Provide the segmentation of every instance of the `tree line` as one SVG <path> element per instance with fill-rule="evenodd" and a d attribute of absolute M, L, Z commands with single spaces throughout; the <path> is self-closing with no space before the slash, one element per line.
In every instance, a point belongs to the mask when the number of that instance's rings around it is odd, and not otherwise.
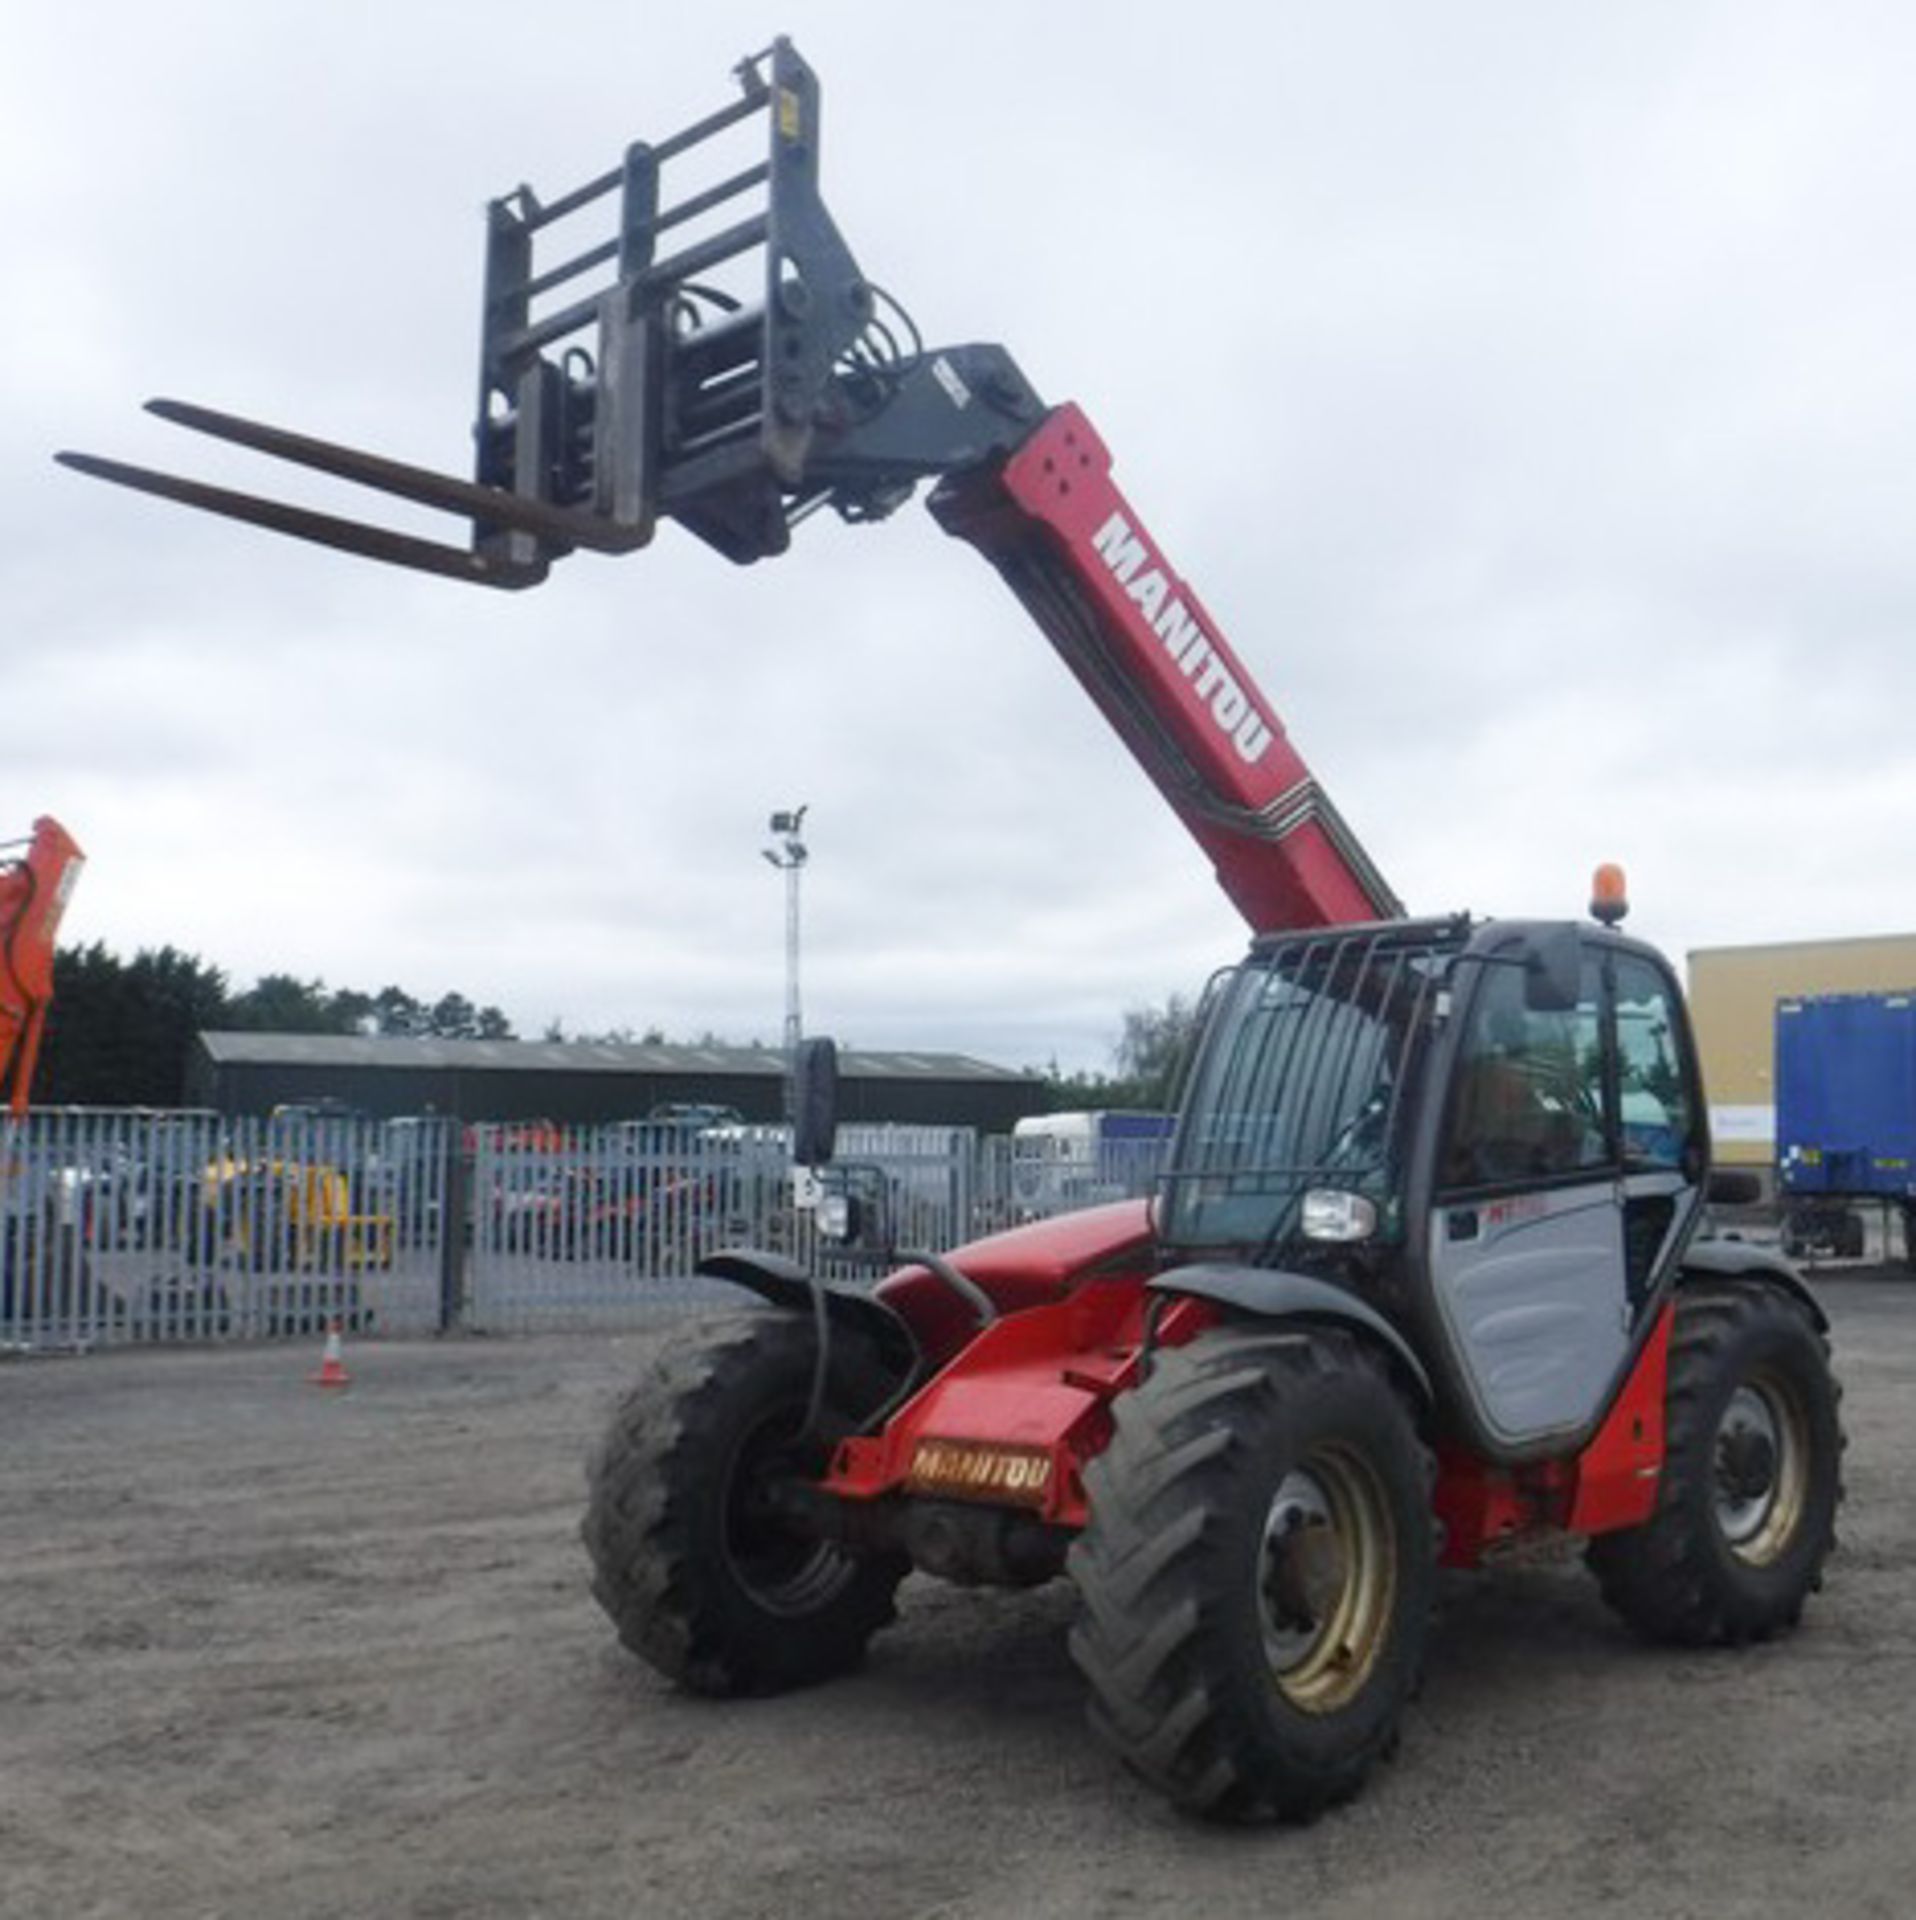
<path fill-rule="evenodd" d="M 203 1030 L 500 1040 L 518 1038 L 503 1011 L 452 991 L 426 1001 L 393 984 L 368 992 L 272 972 L 237 992 L 219 968 L 170 946 L 140 950 L 128 961 L 98 943 L 56 952 L 54 999 L 33 1094 L 38 1104 L 171 1107 L 183 1104 L 194 1037 Z M 1177 1071 L 1195 1024 L 1196 1008 L 1177 994 L 1160 1006 L 1126 1009 L 1113 1054 L 1115 1072 L 1063 1074 L 1055 1064 L 1032 1070 L 1044 1081 L 1050 1110 L 1164 1108 L 1174 1096 Z M 570 1035 L 554 1020 L 542 1038 L 666 1044 L 658 1027 Z M 731 1044 L 708 1031 L 695 1044 Z"/>
<path fill-rule="evenodd" d="M 1114 1072 L 1062 1074 L 1055 1063 L 1042 1071 L 1050 1111 L 1167 1110 L 1176 1096 L 1182 1064 L 1197 1027 L 1198 1006 L 1183 995 L 1172 993 L 1161 1006 L 1134 1006 L 1124 1011 L 1119 1036 L 1113 1050 Z"/>
<path fill-rule="evenodd" d="M 392 984 L 372 993 L 268 973 L 238 992 L 219 968 L 170 946 L 140 951 L 126 961 L 97 942 L 56 952 L 53 1004 L 34 1090 L 36 1103 L 174 1107 L 184 1103 L 187 1071 L 195 1036 L 202 1030 L 511 1040 L 516 1037 L 506 1016 L 495 1006 L 478 1006 L 456 991 L 427 1002 Z"/>

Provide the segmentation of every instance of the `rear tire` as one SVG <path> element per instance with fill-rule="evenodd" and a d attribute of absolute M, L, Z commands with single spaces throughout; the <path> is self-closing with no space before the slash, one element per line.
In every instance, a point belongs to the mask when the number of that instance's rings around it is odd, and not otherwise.
<path fill-rule="evenodd" d="M 1643 1526 L 1594 1539 L 1586 1555 L 1607 1603 L 1647 1640 L 1679 1645 L 1742 1644 L 1794 1628 L 1835 1544 L 1835 1515 L 1842 1498 L 1840 1388 L 1830 1369 L 1827 1346 L 1802 1303 L 1771 1287 L 1690 1289 L 1677 1297 L 1667 1389 L 1666 1452 L 1655 1512 Z"/>
<path fill-rule="evenodd" d="M 1085 1606 L 1070 1648 L 1091 1689 L 1091 1722 L 1127 1764 L 1185 1808 L 1219 1820 L 1305 1819 L 1357 1790 L 1374 1761 L 1392 1750 L 1421 1666 L 1435 1580 L 1430 1460 L 1380 1357 L 1342 1331 L 1228 1328 L 1159 1354 L 1149 1379 L 1115 1403 L 1115 1438 L 1085 1474 L 1091 1517 L 1068 1562 Z"/>
<path fill-rule="evenodd" d="M 818 1348 L 811 1320 L 767 1311 L 696 1324 L 623 1399 L 588 1469 L 589 1500 L 581 1531 L 594 1567 L 593 1592 L 629 1649 L 688 1690 L 716 1696 L 771 1693 L 820 1680 L 859 1664 L 870 1636 L 895 1617 L 894 1593 L 909 1563 L 896 1555 L 861 1555 L 809 1535 L 777 1511 L 767 1494 L 777 1481 L 821 1474 L 835 1442 L 881 1402 L 893 1384 L 865 1339 L 853 1330 L 834 1327 L 821 1434 L 800 1440 Z"/>

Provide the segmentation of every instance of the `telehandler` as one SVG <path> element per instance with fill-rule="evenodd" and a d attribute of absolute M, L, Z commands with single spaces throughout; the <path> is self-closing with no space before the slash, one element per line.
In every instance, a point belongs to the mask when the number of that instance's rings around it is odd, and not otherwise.
<path fill-rule="evenodd" d="M 151 403 L 167 419 L 471 519 L 467 546 L 437 543 L 89 456 L 61 456 L 87 472 L 358 554 L 499 588 L 529 587 L 570 550 L 630 551 L 669 518 L 738 563 L 778 554 L 809 511 L 879 520 L 929 479 L 932 513 L 994 564 L 1200 844 L 1255 938 L 1210 988 L 1160 1191 L 939 1251 L 899 1250 L 876 1288 L 834 1283 L 771 1252 L 718 1251 L 700 1269 L 759 1296 L 761 1309 L 685 1330 L 619 1407 L 592 1464 L 584 1531 L 599 1599 L 628 1647 L 688 1689 L 738 1695 L 814 1682 L 858 1663 L 908 1571 L 1015 1587 L 1068 1576 L 1082 1601 L 1071 1645 L 1103 1737 L 1180 1805 L 1220 1819 L 1303 1818 L 1350 1794 L 1395 1742 L 1422 1661 L 1437 1569 L 1582 1549 L 1610 1605 L 1652 1640 L 1744 1644 L 1795 1626 L 1833 1547 L 1843 1442 L 1822 1310 L 1790 1265 L 1762 1248 L 1703 1232 L 1712 1183 L 1706 1104 L 1679 982 L 1659 954 L 1621 934 L 1622 876 L 1602 869 L 1589 922 L 1406 918 L 1213 621 L 1111 481 L 1109 454 L 1076 406 L 1046 407 L 1001 346 L 926 347 L 903 311 L 860 272 L 817 194 L 820 103 L 815 76 L 784 40 L 741 65 L 736 101 L 550 202 L 522 187 L 490 208 L 475 479 L 461 481 L 179 402 Z M 829 1044 L 809 1042 L 797 1064 L 798 1158 L 832 1171 Z M 597 207 L 610 235 L 552 262 L 548 230 Z M 849 1217 L 858 1184 L 843 1172 L 829 1201 Z M 753 142 L 730 172 L 714 151 L 737 136 Z"/>

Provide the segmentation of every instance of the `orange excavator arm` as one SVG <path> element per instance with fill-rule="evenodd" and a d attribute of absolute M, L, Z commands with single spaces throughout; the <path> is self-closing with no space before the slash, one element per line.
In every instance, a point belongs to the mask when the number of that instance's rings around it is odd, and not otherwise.
<path fill-rule="evenodd" d="M 25 842 L 0 843 L 0 1109 L 22 1116 L 52 997 L 54 945 L 58 927 L 85 858 L 76 842 L 56 820 L 42 816 Z"/>

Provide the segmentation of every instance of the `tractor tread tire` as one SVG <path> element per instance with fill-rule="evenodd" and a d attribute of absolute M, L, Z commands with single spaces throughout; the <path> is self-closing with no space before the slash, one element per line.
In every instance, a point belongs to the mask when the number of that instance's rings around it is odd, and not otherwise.
<path fill-rule="evenodd" d="M 894 1595 L 909 1563 L 895 1555 L 840 1553 L 843 1575 L 807 1604 L 767 1605 L 740 1574 L 725 1545 L 730 1473 L 751 1431 L 787 1417 L 795 1429 L 808 1399 L 816 1352 L 816 1331 L 808 1318 L 766 1309 L 696 1322 L 654 1357 L 647 1374 L 622 1397 L 588 1466 L 588 1503 L 580 1530 L 595 1571 L 591 1589 L 628 1649 L 688 1691 L 718 1697 L 775 1693 L 831 1677 L 859 1665 L 871 1635 L 895 1618 Z M 813 1445 L 821 1471 L 833 1441 L 885 1397 L 893 1384 L 864 1339 L 853 1330 L 834 1328 L 823 1437 Z"/>
<path fill-rule="evenodd" d="M 1665 1463 L 1652 1516 L 1640 1526 L 1594 1538 L 1585 1555 L 1605 1601 L 1641 1638 L 1678 1646 L 1740 1645 L 1769 1638 L 1798 1626 L 1805 1599 L 1821 1586 L 1824 1563 L 1836 1548 L 1835 1516 L 1844 1496 L 1840 1461 L 1846 1444 L 1840 1418 L 1841 1387 L 1829 1367 L 1829 1348 L 1803 1303 L 1774 1286 L 1688 1287 L 1677 1296 L 1666 1387 Z M 1720 1535 L 1712 1504 L 1715 1435 L 1724 1408 L 1759 1352 L 1789 1367 L 1793 1386 L 1803 1397 L 1809 1477 L 1802 1519 L 1774 1565 L 1755 1567 L 1739 1562 Z"/>
<path fill-rule="evenodd" d="M 1069 1552 L 1069 1568 L 1082 1603 L 1069 1648 L 1090 1689 L 1090 1723 L 1128 1766 L 1187 1810 L 1225 1821 L 1307 1820 L 1358 1791 L 1374 1762 L 1395 1752 L 1404 1708 L 1419 1676 L 1433 1593 L 1436 1538 L 1429 1505 L 1435 1466 L 1380 1355 L 1344 1331 L 1230 1327 L 1156 1354 L 1149 1378 L 1114 1402 L 1115 1435 L 1085 1474 L 1090 1521 Z M 1246 1527 L 1256 1530 L 1279 1482 L 1328 1420 L 1369 1448 L 1393 1508 L 1398 1583 L 1387 1638 L 1361 1694 L 1337 1712 L 1313 1716 L 1283 1700 L 1262 1653 Z"/>

